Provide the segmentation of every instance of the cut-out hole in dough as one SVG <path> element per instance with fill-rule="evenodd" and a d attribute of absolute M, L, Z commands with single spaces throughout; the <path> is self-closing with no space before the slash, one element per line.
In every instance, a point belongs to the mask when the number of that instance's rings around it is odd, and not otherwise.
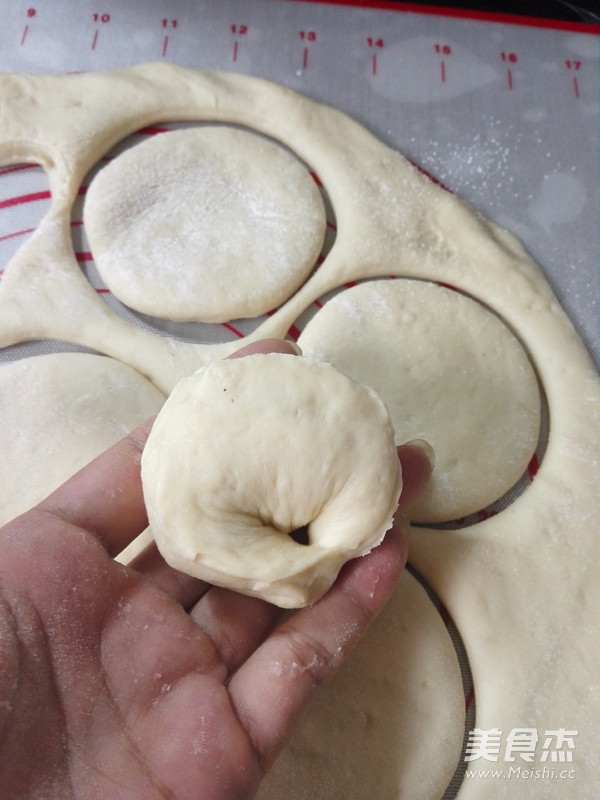
<path fill-rule="evenodd" d="M 289 532 L 290 538 L 297 543 L 306 546 L 310 544 L 309 529 L 309 525 L 303 525 Z"/>
<path fill-rule="evenodd" d="M 118 156 L 99 172 L 88 188 L 84 210 L 84 222 L 96 264 L 109 289 L 131 308 L 143 313 L 179 321 L 221 322 L 265 313 L 288 298 L 313 270 L 323 243 L 326 222 L 321 193 L 307 169 L 281 147 L 259 135 L 231 127 L 208 125 L 160 134 Z"/>
<path fill-rule="evenodd" d="M 51 197 L 47 174 L 41 166 L 31 163 L 0 166 L 0 280 L 5 267 L 17 251 L 35 231 L 41 219 L 50 207 Z"/>
<path fill-rule="evenodd" d="M 540 399 L 536 374 L 522 345 L 502 321 L 476 301 L 454 290 L 424 281 L 399 279 L 366 281 L 341 292 L 328 301 L 309 322 L 298 340 L 304 354 L 329 362 L 340 371 L 375 389 L 386 403 L 395 427 L 397 444 L 420 437 L 430 442 L 436 453 L 436 464 L 428 489 L 408 513 L 414 521 L 429 523 L 448 521 L 477 512 L 502 496 L 519 480 L 537 446 L 540 420 Z"/>

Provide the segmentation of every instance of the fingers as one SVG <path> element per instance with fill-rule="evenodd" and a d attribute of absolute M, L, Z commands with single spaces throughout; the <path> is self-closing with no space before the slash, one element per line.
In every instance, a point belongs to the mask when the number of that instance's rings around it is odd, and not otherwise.
<path fill-rule="evenodd" d="M 405 532 L 397 525 L 388 534 L 381 545 L 365 556 L 348 563 L 329 592 L 315 604 L 297 612 L 278 627 L 234 674 L 229 684 L 230 694 L 238 715 L 252 741 L 263 771 L 269 767 L 292 723 L 316 687 L 333 674 L 385 604 L 406 561 L 407 548 Z"/>

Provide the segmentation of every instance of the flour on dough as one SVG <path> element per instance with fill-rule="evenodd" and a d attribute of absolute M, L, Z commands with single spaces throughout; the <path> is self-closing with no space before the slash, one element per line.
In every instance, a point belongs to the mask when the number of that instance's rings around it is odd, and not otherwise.
<path fill-rule="evenodd" d="M 455 291 L 429 282 L 397 279 L 365 282 L 343 292 L 328 301 L 309 323 L 298 341 L 305 354 L 328 362 L 347 375 L 376 389 L 388 407 L 395 428 L 397 444 L 422 437 L 431 443 L 437 456 L 429 488 L 408 513 L 415 522 L 436 522 L 456 519 L 477 511 L 498 499 L 519 480 L 537 446 L 540 418 L 540 400 L 536 375 L 520 342 L 500 320 L 475 301 Z"/>
<path fill-rule="evenodd" d="M 118 156 L 94 178 L 88 190 L 84 210 L 84 223 L 96 265 L 108 288 L 125 304 L 140 312 L 173 320 L 215 322 L 258 316 L 280 305 L 300 286 L 314 266 L 324 240 L 326 217 L 322 196 L 308 170 L 284 148 L 255 134 L 225 126 L 209 126 L 162 133 Z"/>
<path fill-rule="evenodd" d="M 55 353 L 26 358 L 0 366 L 0 525 L 23 513 L 45 497 L 86 464 L 125 435 L 138 424 L 159 410 L 166 398 L 151 383 L 129 366 L 107 357 L 81 353 Z"/>

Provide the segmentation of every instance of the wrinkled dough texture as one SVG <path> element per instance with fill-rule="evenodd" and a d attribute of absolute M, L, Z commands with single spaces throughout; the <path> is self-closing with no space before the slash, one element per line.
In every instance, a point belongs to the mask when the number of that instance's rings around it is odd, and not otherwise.
<path fill-rule="evenodd" d="M 372 390 L 348 379 L 328 365 L 289 355 L 270 354 L 220 361 L 202 368 L 176 386 L 155 422 L 142 457 L 142 478 L 149 521 L 156 543 L 168 563 L 182 571 L 247 594 L 257 595 L 283 607 L 299 607 L 314 601 L 328 590 L 343 563 L 372 549 L 390 527 L 401 489 L 401 477 L 391 423 L 385 406 Z M 308 524 L 309 544 L 299 544 L 287 534 Z"/>
<path fill-rule="evenodd" d="M 304 353 L 332 364 L 343 373 L 372 387 L 385 401 L 393 421 L 397 443 L 423 437 L 433 445 L 436 458 L 434 472 L 425 493 L 408 512 L 413 521 L 436 522 L 452 520 L 478 511 L 501 497 L 519 480 L 537 446 L 540 421 L 540 399 L 536 375 L 520 342 L 500 320 L 475 301 L 451 289 L 423 281 L 397 279 L 366 282 L 332 297 L 308 324 L 299 340 Z"/>
<path fill-rule="evenodd" d="M 84 208 L 84 222 L 97 268 L 114 296 L 137 311 L 173 320 L 215 322 L 258 316 L 278 306 L 299 287 L 314 266 L 324 239 L 326 220 L 322 197 L 307 168 L 282 147 L 249 132 L 219 125 L 162 133 L 120 154 L 91 181 Z"/>
<path fill-rule="evenodd" d="M 449 782 L 460 756 L 463 737 L 464 697 L 460 670 L 452 641 L 439 613 L 423 588 L 409 572 L 404 571 L 388 604 L 333 681 L 321 687 L 261 786 L 256 800 L 438 800 L 444 790 L 443 777 Z M 269 679 L 291 681 L 298 674 L 295 668 L 284 670 L 280 662 L 272 662 Z M 432 770 L 430 759 L 414 757 L 416 753 L 435 753 L 436 769 Z"/>
<path fill-rule="evenodd" d="M 4 524 L 39 502 L 90 461 L 124 436 L 135 426 L 158 411 L 164 402 L 165 396 L 134 369 L 118 361 L 102 356 L 80 353 L 55 353 L 27 358 L 0 366 L 0 524 Z"/>

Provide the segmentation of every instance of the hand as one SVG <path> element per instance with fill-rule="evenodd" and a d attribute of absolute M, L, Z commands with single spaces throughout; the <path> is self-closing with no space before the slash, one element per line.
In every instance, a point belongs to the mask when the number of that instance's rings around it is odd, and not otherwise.
<path fill-rule="evenodd" d="M 0 533 L 0 800 L 83 800 L 89 798 L 120 800 L 249 800 L 279 750 L 292 723 L 316 687 L 332 675 L 387 600 L 406 559 L 406 539 L 398 522 L 377 549 L 345 566 L 331 590 L 318 603 L 287 616 L 264 601 L 205 584 L 170 569 L 151 545 L 127 567 L 113 560 L 146 526 L 138 462 L 151 425 L 147 422 L 101 456 L 35 508 L 7 525 Z M 431 469 L 427 457 L 417 446 L 399 447 L 405 481 L 400 507 L 409 506 L 426 483 Z M 246 348 L 238 354 L 291 349 L 284 343 L 263 342 Z"/>

